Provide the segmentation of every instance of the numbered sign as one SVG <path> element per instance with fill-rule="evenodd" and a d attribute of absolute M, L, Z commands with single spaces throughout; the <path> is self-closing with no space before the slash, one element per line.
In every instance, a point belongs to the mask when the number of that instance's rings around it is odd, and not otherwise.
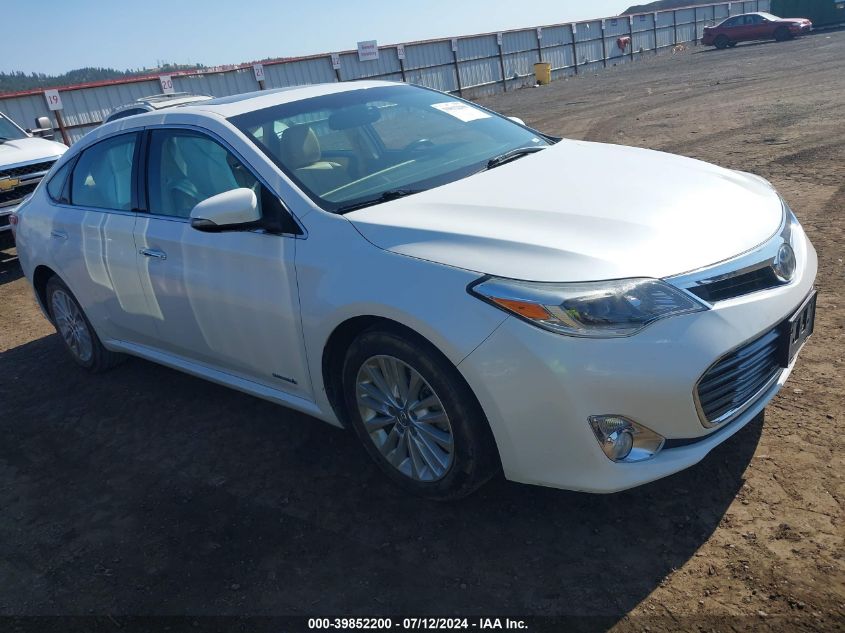
<path fill-rule="evenodd" d="M 543 35 L 542 28 L 543 27 L 537 27 L 536 32 L 537 30 L 537 39 L 540 40 L 541 40 Z"/>
<path fill-rule="evenodd" d="M 332 52 L 331 57 L 332 66 L 334 70 L 339 70 L 341 67 L 341 62 L 340 55 L 337 53 L 333 53 Z"/>
<path fill-rule="evenodd" d="M 451 41 L 451 48 L 453 52 L 457 52 L 458 50 L 458 38 L 452 38 Z"/>
<path fill-rule="evenodd" d="M 397 56 L 399 60 L 405 60 L 405 48 L 404 44 L 398 44 L 396 48 L 397 52 Z"/>
<path fill-rule="evenodd" d="M 162 91 L 165 94 L 173 94 L 175 91 L 173 83 L 171 76 L 160 76 L 159 78 Z"/>
<path fill-rule="evenodd" d="M 263 66 L 262 64 L 254 64 L 253 69 L 256 81 L 261 82 L 265 81 L 265 76 Z"/>
<path fill-rule="evenodd" d="M 503 44 L 503 35 L 500 31 L 498 34 L 497 32 L 497 44 L 500 48 Z"/>
<path fill-rule="evenodd" d="M 63 109 L 62 101 L 58 90 L 52 89 L 54 90 L 46 90 L 44 94 L 48 107 L 50 111 L 58 111 Z"/>

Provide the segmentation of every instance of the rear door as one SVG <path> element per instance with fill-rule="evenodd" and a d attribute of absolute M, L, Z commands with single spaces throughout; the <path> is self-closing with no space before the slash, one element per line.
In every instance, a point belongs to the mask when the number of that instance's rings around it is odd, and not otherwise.
<path fill-rule="evenodd" d="M 265 214 L 281 203 L 239 157 L 218 139 L 187 128 L 157 128 L 150 132 L 146 165 L 147 214 L 139 218 L 135 235 L 138 248 L 137 267 L 155 319 L 156 348 L 166 353 L 299 396 L 310 397 L 310 384 L 302 339 L 294 261 L 296 236 L 257 230 L 241 230 L 215 233 L 201 232 L 191 227 L 189 217 L 194 205 L 217 194 L 243 186 L 254 190 Z"/>
<path fill-rule="evenodd" d="M 48 183 L 48 190 L 55 204 L 50 235 L 51 254 L 57 270 L 79 301 L 101 338 L 134 341 L 142 340 L 149 329 L 150 317 L 146 300 L 137 273 L 134 229 L 136 218 L 136 179 L 140 148 L 140 133 L 134 132 L 109 137 L 83 150 L 75 161 L 66 180 Z M 65 175 L 57 172 L 56 177 Z"/>

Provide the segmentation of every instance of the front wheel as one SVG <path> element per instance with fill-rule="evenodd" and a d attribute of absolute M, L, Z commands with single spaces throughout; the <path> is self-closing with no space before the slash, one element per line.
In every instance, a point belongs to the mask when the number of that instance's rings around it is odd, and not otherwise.
<path fill-rule="evenodd" d="M 348 350 L 343 371 L 343 391 L 348 419 L 370 455 L 393 482 L 412 494 L 439 500 L 456 499 L 468 495 L 490 479 L 499 466 L 495 444 L 483 411 L 456 368 L 424 340 L 387 330 L 370 330 L 358 337 Z"/>
<path fill-rule="evenodd" d="M 714 43 L 717 49 L 723 50 L 731 45 L 731 42 L 727 36 L 723 35 L 719 35 L 716 39 Z"/>

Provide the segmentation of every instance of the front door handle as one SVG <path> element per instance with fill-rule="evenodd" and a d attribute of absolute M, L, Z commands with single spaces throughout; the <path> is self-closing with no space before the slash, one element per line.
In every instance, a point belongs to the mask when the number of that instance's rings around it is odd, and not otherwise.
<path fill-rule="evenodd" d="M 65 231 L 57 230 L 51 230 L 50 234 L 52 238 L 58 239 L 63 241 L 68 239 L 68 235 Z"/>
<path fill-rule="evenodd" d="M 166 253 L 160 250 L 154 249 L 145 249 L 140 249 L 139 253 L 147 257 L 156 258 L 162 260 L 166 260 L 167 258 Z"/>

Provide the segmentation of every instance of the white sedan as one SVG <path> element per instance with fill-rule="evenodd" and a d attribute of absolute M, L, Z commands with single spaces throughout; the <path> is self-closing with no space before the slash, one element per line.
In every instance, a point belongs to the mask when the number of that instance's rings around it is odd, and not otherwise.
<path fill-rule="evenodd" d="M 817 257 L 796 218 L 771 185 L 762 178 L 659 152 L 549 137 L 479 106 L 436 91 L 387 82 L 359 82 L 302 87 L 241 95 L 124 119 L 95 129 L 63 156 L 15 219 L 20 261 L 41 306 L 78 364 L 97 373 L 131 354 L 285 405 L 335 425 L 352 428 L 387 476 L 408 491 L 433 498 L 456 498 L 474 490 L 501 469 L 510 480 L 585 491 L 612 492 L 645 483 L 691 466 L 753 419 L 783 385 L 813 327 Z"/>

